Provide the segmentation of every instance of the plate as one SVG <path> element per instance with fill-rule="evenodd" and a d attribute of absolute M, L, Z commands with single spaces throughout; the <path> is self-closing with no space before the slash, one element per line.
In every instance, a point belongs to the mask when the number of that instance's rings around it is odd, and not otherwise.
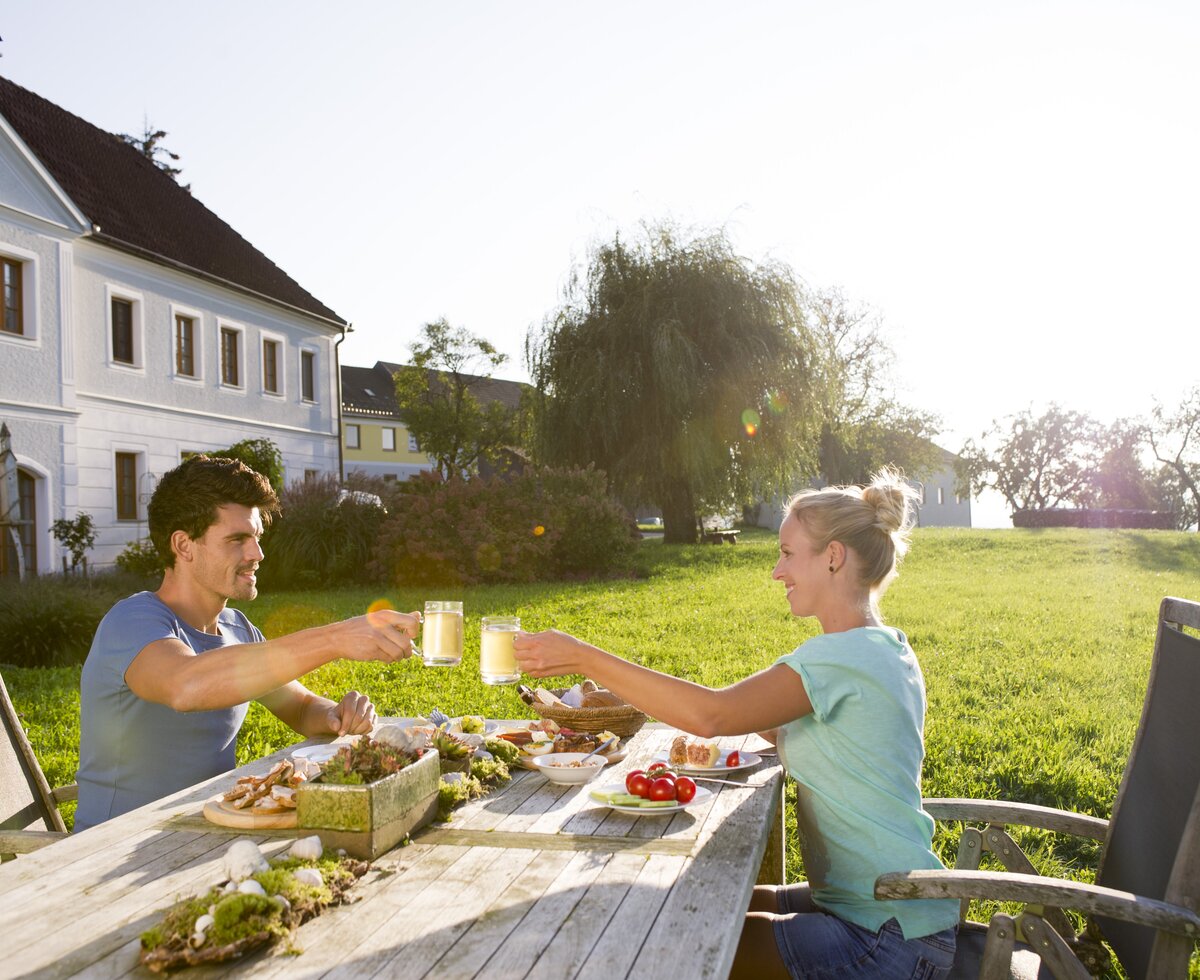
<path fill-rule="evenodd" d="M 592 800 L 597 806 L 605 807 L 620 812 L 640 816 L 656 816 L 676 813 L 693 806 L 706 802 L 713 796 L 713 792 L 703 787 L 697 787 L 696 794 L 688 803 L 676 803 L 670 807 L 643 807 L 608 803 Z M 625 792 L 624 783 L 614 783 L 601 787 L 602 792 L 608 793 Z"/>
<path fill-rule="evenodd" d="M 219 798 L 205 802 L 202 815 L 210 822 L 222 826 L 252 830 L 296 828 L 298 821 L 296 809 L 266 813 L 249 808 L 237 809 L 223 799 Z"/>
<path fill-rule="evenodd" d="M 705 775 L 720 778 L 726 775 L 752 768 L 758 765 L 762 760 L 761 756 L 751 752 L 739 751 L 740 758 L 739 765 L 732 767 L 725 766 L 725 761 L 732 750 L 722 750 L 717 764 L 709 768 L 680 765 L 672 767 L 676 772 L 691 775 Z M 653 763 L 669 763 L 667 754 L 659 754 L 654 757 Z"/>
<path fill-rule="evenodd" d="M 318 764 L 328 761 L 342 748 L 342 744 L 334 743 L 324 743 L 298 748 L 291 753 L 293 758 L 303 758 Z"/>

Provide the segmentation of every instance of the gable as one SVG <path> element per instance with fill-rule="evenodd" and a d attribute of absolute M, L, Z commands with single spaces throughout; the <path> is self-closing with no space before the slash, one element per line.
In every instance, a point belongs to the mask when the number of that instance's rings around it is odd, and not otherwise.
<path fill-rule="evenodd" d="M 0 116 L 0 206 L 41 219 L 52 224 L 78 232 L 86 228 L 85 220 L 69 201 L 3 119 Z"/>

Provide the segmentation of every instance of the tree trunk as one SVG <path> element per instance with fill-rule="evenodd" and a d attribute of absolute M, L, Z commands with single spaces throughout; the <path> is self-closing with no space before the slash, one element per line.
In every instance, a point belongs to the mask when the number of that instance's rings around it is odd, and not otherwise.
<path fill-rule="evenodd" d="M 664 525 L 664 544 L 696 544 L 698 537 L 698 523 L 693 495 L 690 486 L 682 480 L 667 487 L 660 502 Z"/>

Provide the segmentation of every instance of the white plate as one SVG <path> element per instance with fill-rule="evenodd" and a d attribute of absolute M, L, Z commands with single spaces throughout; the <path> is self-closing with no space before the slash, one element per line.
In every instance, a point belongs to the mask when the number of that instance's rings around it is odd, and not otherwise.
<path fill-rule="evenodd" d="M 484 735 L 487 736 L 496 732 L 500 727 L 497 721 L 484 719 Z M 453 733 L 461 733 L 461 717 L 451 719 L 449 730 Z"/>
<path fill-rule="evenodd" d="M 705 802 L 713 796 L 713 791 L 698 786 L 695 795 L 692 800 L 687 803 L 677 803 L 670 807 L 645 807 L 605 803 L 592 799 L 596 805 L 606 807 L 619 812 L 640 816 L 673 814 L 695 805 Z M 599 791 L 607 793 L 625 792 L 624 783 L 615 783 L 602 786 Z"/>
<path fill-rule="evenodd" d="M 722 750 L 717 763 L 712 767 L 705 768 L 680 765 L 671 767 L 678 773 L 693 775 L 706 775 L 718 778 L 756 766 L 762 761 L 760 756 L 754 753 L 739 750 L 739 765 L 729 768 L 725 763 L 728 756 L 732 750 Z M 654 757 L 653 763 L 665 763 L 670 765 L 667 754 L 660 754 Z"/>
<path fill-rule="evenodd" d="M 342 748 L 342 744 L 334 743 L 325 743 L 298 748 L 292 752 L 292 758 L 303 758 L 318 764 L 324 763 L 333 757 Z"/>

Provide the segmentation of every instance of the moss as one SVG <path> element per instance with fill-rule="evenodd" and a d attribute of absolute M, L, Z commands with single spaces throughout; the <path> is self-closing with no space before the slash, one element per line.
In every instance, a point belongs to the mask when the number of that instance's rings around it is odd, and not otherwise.
<path fill-rule="evenodd" d="M 437 820 L 444 822 L 448 821 L 452 810 L 460 804 L 472 798 L 481 796 L 484 792 L 483 786 L 478 779 L 472 776 L 467 776 L 451 783 L 443 780 L 439 783 Z"/>
<path fill-rule="evenodd" d="M 485 740 L 484 747 L 498 759 L 502 760 L 506 765 L 511 766 L 519 762 L 520 750 L 512 743 L 503 739 L 490 738 Z"/>
<path fill-rule="evenodd" d="M 153 949 L 177 937 L 185 942 L 194 931 L 195 922 L 202 915 L 207 914 L 208 908 L 220 900 L 221 894 L 219 890 L 213 889 L 206 894 L 181 901 L 168 910 L 161 923 L 144 932 L 141 936 L 141 944 L 144 949 Z"/>
<path fill-rule="evenodd" d="M 255 874 L 253 878 L 258 881 L 269 895 L 281 895 L 294 905 L 300 903 L 312 903 L 327 904 L 333 899 L 330 890 L 326 885 L 317 886 L 304 883 L 296 879 L 293 873 L 294 869 L 272 868 L 267 871 Z"/>
<path fill-rule="evenodd" d="M 274 936 L 284 936 L 289 932 L 282 920 L 283 907 L 281 903 L 269 897 L 252 894 L 236 893 L 223 898 L 217 903 L 214 913 L 214 923 L 208 933 L 208 942 L 220 946 L 227 945 L 249 936 L 264 932 Z"/>
<path fill-rule="evenodd" d="M 495 786 L 506 782 L 511 778 L 507 764 L 499 758 L 491 760 L 473 759 L 470 766 L 470 775 L 488 786 Z"/>

